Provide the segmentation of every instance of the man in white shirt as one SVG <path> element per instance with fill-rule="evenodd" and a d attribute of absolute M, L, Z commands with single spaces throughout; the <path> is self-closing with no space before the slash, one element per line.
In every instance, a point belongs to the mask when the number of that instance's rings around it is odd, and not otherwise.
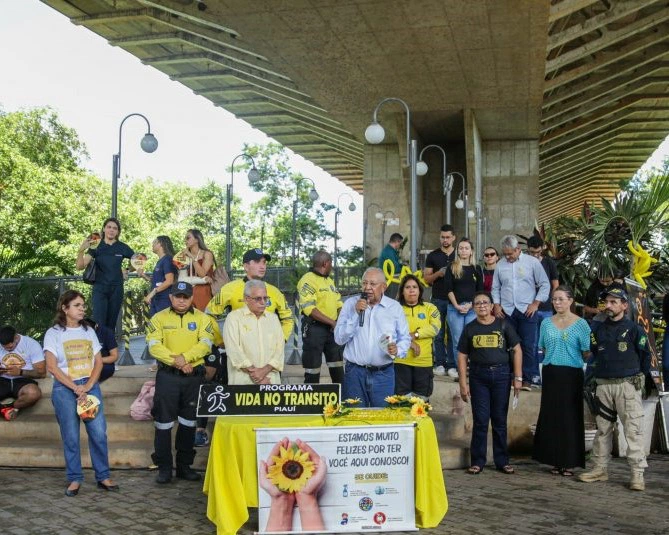
<path fill-rule="evenodd" d="M 14 401 L 1 407 L 0 414 L 7 420 L 15 419 L 20 409 L 32 406 L 41 398 L 42 394 L 36 380 L 45 377 L 46 369 L 43 351 L 38 342 L 31 338 L 17 333 L 14 327 L 7 325 L 0 328 L 0 401 L 11 396 Z"/>
<path fill-rule="evenodd" d="M 336 344 L 345 345 L 344 353 L 345 369 L 343 388 L 343 398 L 359 398 L 365 407 L 381 407 L 386 406 L 385 398 L 393 394 L 395 389 L 395 381 L 393 364 L 394 358 L 404 358 L 411 344 L 411 338 L 405 316 L 401 306 L 398 302 L 384 295 L 386 284 L 383 272 L 377 268 L 368 268 L 362 276 L 362 296 L 349 298 L 344 304 L 336 325 L 334 334 Z"/>

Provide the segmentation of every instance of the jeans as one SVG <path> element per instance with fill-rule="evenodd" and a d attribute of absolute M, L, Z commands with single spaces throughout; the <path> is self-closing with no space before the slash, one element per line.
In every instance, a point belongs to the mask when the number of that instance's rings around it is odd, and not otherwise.
<path fill-rule="evenodd" d="M 76 410 L 77 400 L 73 391 L 58 381 L 54 380 L 51 398 L 63 442 L 67 482 L 82 482 L 84 478 L 81 463 L 80 440 L 80 421 Z M 90 454 L 96 480 L 103 481 L 110 478 L 106 425 L 103 407 L 102 395 L 97 382 L 89 392 L 100 400 L 99 412 L 95 418 L 84 422 L 87 431 Z M 85 384 L 86 379 L 79 379 L 74 382 L 79 385 Z"/>
<path fill-rule="evenodd" d="M 453 355 L 457 355 L 458 349 L 457 351 L 458 344 L 465 326 L 469 323 L 474 320 L 476 316 L 473 307 L 465 314 L 460 313 L 452 304 L 448 305 L 447 313 L 448 325 L 450 333 L 450 345 L 452 349 Z"/>
<path fill-rule="evenodd" d="M 93 285 L 92 294 L 93 319 L 98 323 L 107 326 L 115 332 L 116 324 L 121 307 L 123 296 L 123 284 L 112 285 L 97 283 Z"/>
<path fill-rule="evenodd" d="M 432 303 L 436 306 L 440 313 L 441 319 L 441 327 L 437 335 L 434 340 L 433 344 L 434 366 L 443 366 L 447 369 L 456 367 L 455 362 L 455 358 L 452 345 L 443 343 L 448 327 L 447 316 L 447 312 L 450 302 L 447 300 L 433 298 Z M 449 331 L 449 338 L 451 333 Z"/>
<path fill-rule="evenodd" d="M 387 406 L 386 397 L 394 394 L 395 384 L 395 376 L 393 364 L 382 370 L 376 371 L 372 371 L 362 366 L 361 367 L 346 360 L 345 367 L 344 381 L 342 387 L 342 399 L 349 399 L 360 398 L 363 407 L 383 407 Z"/>
<path fill-rule="evenodd" d="M 507 444 L 507 416 L 509 404 L 511 381 L 511 372 L 509 364 L 502 364 L 494 366 L 484 366 L 470 363 L 469 372 L 469 382 L 473 419 L 473 426 L 471 444 L 471 464 L 483 468 L 486 463 L 488 423 L 492 424 L 493 451 L 494 463 L 497 468 L 501 468 L 509 464 L 509 460 Z"/>
<path fill-rule="evenodd" d="M 511 316 L 506 315 L 506 320 L 511 324 L 521 340 L 522 356 L 522 368 L 523 382 L 526 383 L 540 384 L 540 378 L 538 362 L 535 356 L 535 350 L 537 338 L 537 327 L 538 317 L 536 312 L 532 317 L 527 317 L 515 308 Z"/>

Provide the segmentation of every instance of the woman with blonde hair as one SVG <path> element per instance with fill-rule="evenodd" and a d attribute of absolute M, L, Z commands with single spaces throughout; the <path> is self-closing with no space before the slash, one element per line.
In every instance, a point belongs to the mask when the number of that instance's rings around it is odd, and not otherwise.
<path fill-rule="evenodd" d="M 463 238 L 458 243 L 456 257 L 447 270 L 445 280 L 445 286 L 448 298 L 450 302 L 447 311 L 447 319 L 450 332 L 453 355 L 457 354 L 457 347 L 464 328 L 467 324 L 474 320 L 476 316 L 472 306 L 474 294 L 479 291 L 483 291 L 483 272 L 481 267 L 477 265 L 474 257 L 473 246 L 469 238 Z"/>

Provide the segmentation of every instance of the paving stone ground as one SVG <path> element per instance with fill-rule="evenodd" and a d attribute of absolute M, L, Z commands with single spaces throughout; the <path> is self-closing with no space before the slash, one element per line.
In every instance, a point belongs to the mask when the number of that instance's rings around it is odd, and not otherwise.
<path fill-rule="evenodd" d="M 630 475 L 625 460 L 614 459 L 610 468 L 610 480 L 605 483 L 583 484 L 576 479 L 550 475 L 547 468 L 526 460 L 516 461 L 517 473 L 511 477 L 488 468 L 479 476 L 470 476 L 459 470 L 444 471 L 449 501 L 449 511 L 439 527 L 420 531 L 426 534 L 474 535 L 479 534 L 525 535 L 548 534 L 623 534 L 666 535 L 669 531 L 669 455 L 651 455 L 646 476 L 647 491 L 631 492 L 625 485 Z M 206 499 L 201 490 L 201 484 L 178 480 L 165 487 L 154 483 L 155 473 L 141 470 L 117 470 L 112 473 L 122 490 L 117 495 L 95 489 L 93 474 L 86 470 L 86 481 L 76 499 L 64 497 L 65 480 L 63 470 L 1 468 L 0 473 L 0 534 L 5 535 L 54 535 L 215 534 L 215 528 L 206 517 Z M 251 535 L 257 528 L 257 518 L 252 510 L 251 519 L 239 533 Z"/>

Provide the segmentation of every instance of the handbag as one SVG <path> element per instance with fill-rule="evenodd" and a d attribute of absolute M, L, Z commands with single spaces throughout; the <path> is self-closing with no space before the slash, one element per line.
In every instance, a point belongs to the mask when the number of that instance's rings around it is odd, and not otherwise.
<path fill-rule="evenodd" d="M 96 271 L 95 258 L 92 258 L 86 267 L 83 273 L 82 278 L 84 283 L 91 285 L 95 284 L 96 280 Z"/>
<path fill-rule="evenodd" d="M 211 285 L 212 295 L 217 295 L 221 288 L 230 281 L 228 274 L 223 266 L 218 266 L 214 271 L 212 276 L 213 281 Z"/>

